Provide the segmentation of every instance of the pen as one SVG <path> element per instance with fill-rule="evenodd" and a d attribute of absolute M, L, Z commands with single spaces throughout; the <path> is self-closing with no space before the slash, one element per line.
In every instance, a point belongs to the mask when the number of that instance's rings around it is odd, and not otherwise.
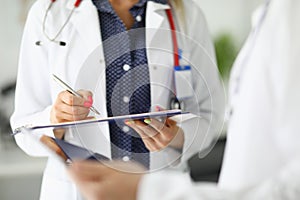
<path fill-rule="evenodd" d="M 53 79 L 63 88 L 72 94 L 77 97 L 79 97 L 83 98 L 83 96 L 78 93 L 68 85 L 59 78 L 54 74 L 52 74 Z M 91 105 L 90 110 L 94 112 L 95 114 L 100 115 L 100 112 L 92 106 Z"/>

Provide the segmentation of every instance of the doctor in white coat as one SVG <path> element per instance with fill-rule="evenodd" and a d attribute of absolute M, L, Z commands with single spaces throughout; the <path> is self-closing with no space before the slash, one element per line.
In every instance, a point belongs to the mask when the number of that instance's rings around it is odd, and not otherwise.
<path fill-rule="evenodd" d="M 222 170 L 218 185 L 201 183 L 196 185 L 190 181 L 189 177 L 183 174 L 162 172 L 143 176 L 120 173 L 98 164 L 92 163 L 79 163 L 72 169 L 71 174 L 86 196 L 95 199 L 102 197 L 109 199 L 118 199 L 117 195 L 111 195 L 111 191 L 125 199 L 131 199 L 150 200 L 154 199 L 169 200 L 179 199 L 192 200 L 196 199 L 211 200 L 215 199 L 246 200 L 260 199 L 269 200 L 295 200 L 300 198 L 300 136 L 299 132 L 300 98 L 300 81 L 299 77 L 300 27 L 300 2 L 296 0 L 271 0 L 254 15 L 254 22 L 255 28 L 241 52 L 232 71 L 230 86 L 230 118 L 228 132 L 228 138 Z M 123 180 L 130 180 L 125 188 L 115 191 Z M 105 185 L 109 179 L 111 185 Z M 103 190 L 102 186 L 106 186 Z"/>
<path fill-rule="evenodd" d="M 107 117 L 105 87 L 105 76 L 101 76 L 97 90 L 89 81 L 93 82 L 93 78 L 89 77 L 87 81 L 82 81 L 82 72 L 89 65 L 96 73 L 105 74 L 106 65 L 103 52 L 98 13 L 91 0 L 83 0 L 73 13 L 69 21 L 55 40 L 64 42 L 66 46 L 61 46 L 57 43 L 49 41 L 43 32 L 43 23 L 45 22 L 44 30 L 51 36 L 56 34 L 68 17 L 73 8 L 74 0 L 61 0 L 55 1 L 48 13 L 46 22 L 44 16 L 51 0 L 38 0 L 30 11 L 24 32 L 21 49 L 16 92 L 15 110 L 11 119 L 11 124 L 13 129 L 29 124 L 45 124 L 50 123 L 51 109 L 62 89 L 52 79 L 51 74 L 55 74 L 76 89 L 93 90 L 93 105 L 100 110 L 101 117 Z M 196 152 L 209 146 L 222 127 L 224 97 L 214 59 L 214 49 L 206 25 L 205 19 L 196 5 L 191 1 L 183 1 L 180 9 L 174 5 L 173 13 L 178 30 L 177 36 L 179 46 L 182 51 L 182 61 L 187 60 L 192 67 L 192 85 L 194 92 L 194 96 L 184 101 L 184 109 L 201 117 L 178 124 L 184 133 L 183 147 L 179 150 L 168 146 L 158 151 L 151 152 L 150 159 L 150 170 L 160 169 L 170 165 L 185 170 L 185 161 Z M 168 19 L 165 12 L 171 6 L 148 0 L 146 14 L 146 42 L 151 88 L 151 105 L 170 109 L 171 91 L 174 87 L 172 78 L 174 61 L 172 50 L 173 46 Z M 41 199 L 76 199 L 80 197 L 75 186 L 66 175 L 64 165 L 50 156 L 44 173 L 41 195 Z M 108 124 L 102 124 L 96 128 L 79 128 L 75 130 L 67 130 L 64 135 L 64 139 L 69 142 L 80 145 L 107 156 L 111 156 L 111 148 Z M 15 136 L 17 144 L 28 154 L 34 156 L 49 156 L 47 152 L 23 134 L 19 134 Z M 39 136 L 43 134 L 54 137 L 53 130 L 32 132 Z"/>

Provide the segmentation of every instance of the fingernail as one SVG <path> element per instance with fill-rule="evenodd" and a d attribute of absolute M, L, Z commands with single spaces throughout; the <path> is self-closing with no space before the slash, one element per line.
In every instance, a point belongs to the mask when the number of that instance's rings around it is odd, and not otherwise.
<path fill-rule="evenodd" d="M 151 124 L 151 119 L 144 119 L 144 122 L 147 124 Z"/>
<path fill-rule="evenodd" d="M 92 103 L 88 101 L 87 101 L 85 102 L 84 103 L 84 107 L 90 108 L 92 105 Z"/>
<path fill-rule="evenodd" d="M 93 103 L 93 99 L 92 96 L 88 96 L 88 99 L 91 104 Z"/>
<path fill-rule="evenodd" d="M 155 107 L 156 111 L 161 111 L 161 107 L 157 106 Z"/>
<path fill-rule="evenodd" d="M 136 123 L 132 120 L 127 120 L 126 119 L 125 124 L 130 125 L 134 124 Z"/>

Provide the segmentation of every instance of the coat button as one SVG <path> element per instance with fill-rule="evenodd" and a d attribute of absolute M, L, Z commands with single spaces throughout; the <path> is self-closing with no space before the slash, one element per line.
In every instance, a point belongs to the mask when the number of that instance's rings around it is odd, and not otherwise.
<path fill-rule="evenodd" d="M 129 103 L 130 99 L 128 96 L 125 96 L 124 95 L 123 100 L 125 103 Z"/>
<path fill-rule="evenodd" d="M 131 67 L 127 64 L 126 63 L 123 67 L 124 72 L 125 71 L 128 71 Z"/>
<path fill-rule="evenodd" d="M 136 15 L 136 20 L 137 22 L 141 22 L 142 20 L 142 18 L 139 14 L 137 17 Z"/>
<path fill-rule="evenodd" d="M 130 130 L 131 129 L 127 126 L 123 126 L 122 130 L 124 131 L 122 132 L 128 133 Z"/>
<path fill-rule="evenodd" d="M 121 159 L 125 162 L 131 161 L 129 160 L 131 159 L 127 156 L 125 156 Z"/>

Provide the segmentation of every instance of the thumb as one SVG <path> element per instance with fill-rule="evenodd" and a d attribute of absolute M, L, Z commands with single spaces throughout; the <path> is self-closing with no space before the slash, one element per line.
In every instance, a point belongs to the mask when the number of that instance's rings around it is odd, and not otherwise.
<path fill-rule="evenodd" d="M 173 126 L 177 124 L 177 122 L 173 120 L 168 117 L 167 117 L 165 121 L 166 125 L 169 126 Z M 164 111 L 167 110 L 159 106 L 155 106 L 155 111 L 159 112 L 160 111 Z"/>
<path fill-rule="evenodd" d="M 155 111 L 159 112 L 160 111 L 165 111 L 166 109 L 159 106 L 155 106 Z"/>

